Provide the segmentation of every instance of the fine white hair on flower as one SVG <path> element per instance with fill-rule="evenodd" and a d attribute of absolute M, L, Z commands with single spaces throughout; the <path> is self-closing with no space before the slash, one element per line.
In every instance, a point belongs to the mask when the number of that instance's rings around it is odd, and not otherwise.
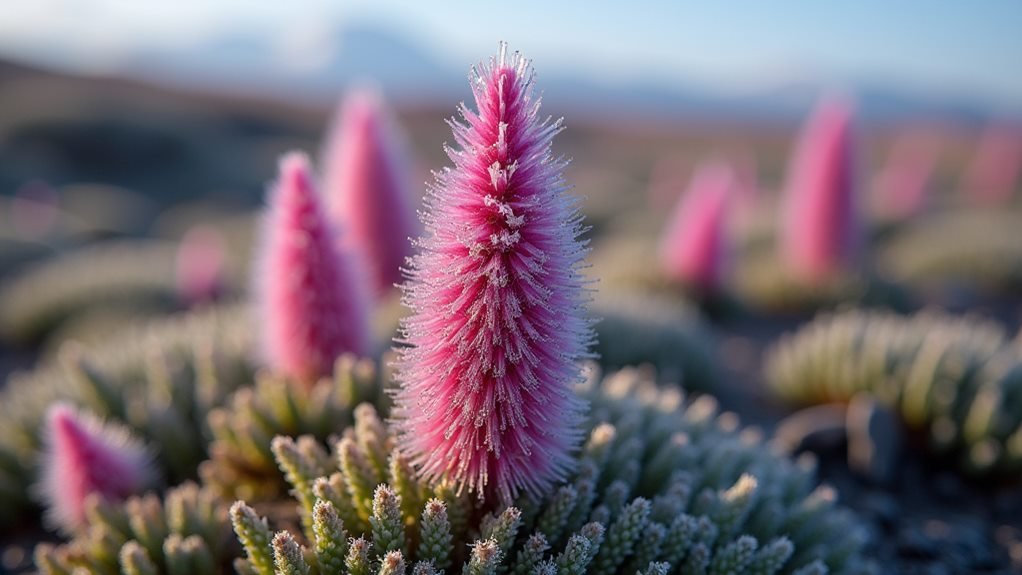
<path fill-rule="evenodd" d="M 422 217 L 426 235 L 414 244 L 420 251 L 409 260 L 404 301 L 413 313 L 402 323 L 397 376 L 402 385 L 395 395 L 394 421 L 399 431 L 399 444 L 415 467 L 428 479 L 449 479 L 461 489 L 507 501 L 521 493 L 540 494 L 555 481 L 564 478 L 574 464 L 570 454 L 582 439 L 578 430 L 585 404 L 569 390 L 582 379 L 579 361 L 587 357 L 595 336 L 584 310 L 592 297 L 582 271 L 587 251 L 581 217 L 562 175 L 566 161 L 551 154 L 552 138 L 562 130 L 562 121 L 540 117 L 540 100 L 532 95 L 534 75 L 529 61 L 502 43 L 497 56 L 471 70 L 470 79 L 476 109 L 461 103 L 458 118 L 449 120 L 457 148 L 444 146 L 453 167 L 435 172 L 436 182 L 429 188 Z"/>

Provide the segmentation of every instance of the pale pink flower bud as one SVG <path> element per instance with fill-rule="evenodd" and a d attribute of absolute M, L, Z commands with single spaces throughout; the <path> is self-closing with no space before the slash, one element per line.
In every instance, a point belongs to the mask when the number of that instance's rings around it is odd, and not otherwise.
<path fill-rule="evenodd" d="M 699 167 L 684 196 L 680 198 L 669 220 L 660 244 L 660 263 L 665 276 L 694 288 L 707 292 L 720 289 L 725 275 L 725 264 L 727 257 L 727 214 L 730 198 L 736 193 L 737 179 L 731 168 L 719 162 Z"/>
<path fill-rule="evenodd" d="M 789 169 L 780 234 L 782 260 L 788 269 L 798 280 L 809 283 L 818 283 L 853 267 L 857 257 L 861 234 L 856 194 L 853 119 L 853 110 L 849 104 L 841 100 L 832 99 L 821 102 L 803 129 Z"/>
<path fill-rule="evenodd" d="M 329 212 L 335 222 L 345 230 L 344 244 L 362 253 L 363 263 L 376 294 L 381 296 L 401 281 L 401 269 L 407 256 L 411 255 L 411 238 L 419 232 L 411 202 L 410 169 L 401 134 L 376 91 L 363 88 L 349 92 L 339 110 L 327 139 L 322 160 L 324 194 L 327 199 Z"/>
<path fill-rule="evenodd" d="M 982 135 L 964 177 L 964 190 L 980 204 L 995 205 L 1008 203 L 1015 192 L 1022 169 L 1022 129 L 1016 129 L 1007 125 L 994 125 L 987 128 Z"/>
<path fill-rule="evenodd" d="M 80 412 L 67 404 L 59 403 L 49 407 L 44 434 L 44 451 L 40 482 L 36 487 L 47 508 L 47 519 L 56 526 L 68 532 L 80 529 L 86 523 L 86 498 L 94 493 L 108 501 L 119 501 L 153 486 L 157 479 L 151 452 L 124 427 L 100 420 L 91 414 Z"/>
<path fill-rule="evenodd" d="M 281 158 L 278 181 L 272 187 L 256 279 L 266 360 L 271 368 L 305 382 L 310 382 L 330 372 L 336 358 L 347 351 L 361 356 L 369 352 L 368 304 L 358 271 L 348 255 L 338 251 L 336 236 L 321 207 L 307 157 L 300 153 L 290 153 Z"/>
<path fill-rule="evenodd" d="M 180 300 L 188 305 L 195 305 L 212 301 L 218 298 L 225 288 L 226 278 L 226 249 L 221 234 L 210 226 L 200 225 L 189 230 L 182 238 L 178 248 L 176 259 L 176 287 Z"/>

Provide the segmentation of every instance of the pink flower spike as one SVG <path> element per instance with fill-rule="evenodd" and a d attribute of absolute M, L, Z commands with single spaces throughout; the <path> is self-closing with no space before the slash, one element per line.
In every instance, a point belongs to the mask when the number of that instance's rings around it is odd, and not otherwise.
<path fill-rule="evenodd" d="M 401 280 L 401 268 L 411 252 L 411 237 L 418 235 L 419 230 L 411 204 L 410 171 L 401 135 L 388 113 L 379 94 L 374 90 L 363 88 L 348 93 L 335 119 L 323 152 L 324 190 L 331 216 L 345 231 L 345 243 L 364 255 L 364 263 L 377 296 L 387 293 Z"/>
<path fill-rule="evenodd" d="M 982 135 L 964 177 L 964 191 L 978 203 L 984 205 L 1002 205 L 1010 202 L 1022 172 L 1022 130 L 1005 125 L 994 125 L 987 128 Z"/>
<path fill-rule="evenodd" d="M 446 150 L 455 167 L 439 172 L 426 200 L 425 235 L 417 244 L 421 251 L 412 258 L 404 296 L 412 312 L 402 325 L 404 347 L 399 349 L 394 416 L 400 446 L 427 481 L 446 480 L 483 498 L 494 495 L 507 502 L 521 492 L 537 495 L 568 474 L 574 464 L 570 453 L 581 441 L 579 425 L 584 405 L 570 388 L 582 377 L 578 360 L 587 356 L 594 336 L 583 311 L 590 297 L 580 270 L 587 250 L 579 238 L 584 228 L 561 174 L 566 162 L 551 156 L 551 140 L 561 129 L 561 122 L 540 119 L 538 102 L 532 94 L 534 76 L 529 62 L 502 44 L 498 57 L 472 71 L 471 82 L 478 113 L 461 105 L 462 121 L 450 120 L 459 149 Z"/>
<path fill-rule="evenodd" d="M 731 168 L 724 164 L 716 163 L 703 166 L 697 171 L 685 194 L 678 202 L 663 235 L 660 247 L 660 263 L 666 276 L 705 292 L 717 291 L 722 287 L 727 249 L 726 225 L 729 200 L 738 187 L 737 178 Z"/>
<path fill-rule="evenodd" d="M 854 177 L 854 137 L 852 131 L 853 109 L 845 101 L 831 99 L 821 103 L 803 129 L 789 169 L 780 234 L 782 259 L 789 271 L 802 282 L 819 283 L 854 265 L 860 239 L 860 226 Z"/>
<path fill-rule="evenodd" d="M 873 192 L 875 200 L 883 213 L 901 219 L 907 218 L 921 213 L 925 207 L 928 199 L 930 183 L 936 167 L 940 145 L 934 134 L 919 132 L 902 135 L 895 143 L 884 167 L 874 178 Z"/>
<path fill-rule="evenodd" d="M 80 412 L 67 404 L 57 403 L 49 408 L 44 435 L 45 447 L 40 482 L 37 489 L 47 509 L 47 518 L 55 527 L 71 532 L 81 529 L 86 523 L 86 498 L 94 493 L 109 501 L 118 501 L 142 492 L 156 483 L 157 477 L 151 452 L 124 427 L 110 423 L 105 423 L 91 414 Z"/>
<path fill-rule="evenodd" d="M 321 208 L 307 158 L 304 154 L 291 152 L 282 158 L 279 167 L 279 178 L 270 192 L 268 217 L 263 230 L 260 265 L 257 265 L 256 289 L 259 298 L 265 357 L 270 367 L 305 383 L 311 383 L 330 372 L 336 358 L 347 351 L 361 356 L 369 352 L 368 303 L 353 261 L 337 249 L 336 238 Z"/>
<path fill-rule="evenodd" d="M 210 226 L 199 225 L 189 230 L 181 240 L 176 257 L 176 287 L 180 300 L 190 306 L 211 302 L 219 297 L 225 288 L 226 260 L 224 240 L 219 232 Z"/>

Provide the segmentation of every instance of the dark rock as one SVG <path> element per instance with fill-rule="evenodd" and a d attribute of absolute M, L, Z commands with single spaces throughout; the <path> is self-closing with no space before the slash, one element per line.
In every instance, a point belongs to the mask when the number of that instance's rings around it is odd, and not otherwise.
<path fill-rule="evenodd" d="M 926 534 L 923 530 L 916 526 L 910 526 L 902 529 L 899 534 L 897 543 L 899 554 L 906 557 L 919 558 L 934 558 L 939 555 L 940 549 L 938 542 Z"/>
<path fill-rule="evenodd" d="M 934 490 L 940 497 L 951 500 L 957 499 L 963 496 L 965 488 L 960 478 L 954 474 L 949 472 L 942 472 L 937 474 L 933 481 Z"/>
<path fill-rule="evenodd" d="M 880 484 L 889 484 L 894 477 L 899 465 L 902 447 L 902 429 L 899 419 L 893 411 L 879 404 L 870 394 L 859 394 L 852 398 L 847 407 L 846 420 L 848 447 L 848 461 L 850 469 L 871 481 Z"/>
<path fill-rule="evenodd" d="M 822 453 L 838 449 L 843 446 L 846 439 L 845 418 L 845 406 L 841 404 L 825 404 L 806 408 L 792 414 L 781 421 L 776 428 L 773 443 L 785 453 L 792 454 L 807 451 Z"/>
<path fill-rule="evenodd" d="M 863 497 L 861 504 L 863 511 L 875 519 L 882 527 L 889 528 L 897 524 L 901 513 L 901 509 L 897 500 L 889 494 L 882 492 L 872 492 Z"/>
<path fill-rule="evenodd" d="M 1006 520 L 1013 520 L 1017 521 L 1022 515 L 1022 489 L 1010 489 L 998 494 L 994 500 L 994 504 L 993 508 L 997 516 Z"/>

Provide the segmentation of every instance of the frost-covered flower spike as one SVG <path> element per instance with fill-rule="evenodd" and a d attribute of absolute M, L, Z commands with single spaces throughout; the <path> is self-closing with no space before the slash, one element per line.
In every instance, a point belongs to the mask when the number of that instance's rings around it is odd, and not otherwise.
<path fill-rule="evenodd" d="M 660 247 L 660 264 L 666 276 L 697 289 L 709 292 L 718 290 L 722 284 L 727 253 L 726 227 L 729 198 L 735 193 L 737 186 L 736 176 L 730 167 L 720 162 L 702 166 L 696 173 L 686 193 L 679 201 L 665 230 Z"/>
<path fill-rule="evenodd" d="M 93 493 L 108 501 L 119 501 L 153 486 L 157 479 L 152 453 L 124 427 L 108 422 L 104 422 L 91 414 L 79 412 L 68 404 L 58 403 L 50 407 L 47 416 L 45 434 L 45 448 L 42 464 L 41 480 L 36 489 L 47 510 L 47 520 L 60 529 L 70 532 L 80 529 L 86 522 L 86 500 Z"/>
<path fill-rule="evenodd" d="M 850 103 L 837 99 L 828 99 L 819 105 L 802 132 L 789 169 L 781 233 L 782 258 L 789 271 L 798 279 L 807 283 L 819 283 L 850 267 L 857 254 L 860 234 L 854 172 L 853 111 Z"/>
<path fill-rule="evenodd" d="M 458 149 L 446 149 L 454 167 L 439 172 L 428 194 L 424 237 L 416 243 L 420 251 L 411 260 L 404 298 L 412 313 L 403 325 L 397 377 L 400 383 L 394 414 L 402 449 L 427 480 L 449 479 L 460 488 L 509 500 L 519 493 L 541 494 L 556 480 L 564 478 L 572 466 L 571 450 L 580 443 L 579 426 L 583 406 L 570 389 L 580 378 L 579 359 L 587 356 L 593 337 L 590 323 L 583 314 L 590 295 L 579 269 L 586 253 L 581 218 L 561 174 L 566 161 L 551 157 L 551 140 L 562 129 L 561 122 L 539 117 L 539 101 L 532 96 L 534 75 L 528 60 L 501 45 L 499 56 L 471 72 L 470 80 L 478 112 L 460 106 L 463 121 L 450 120 Z"/>
<path fill-rule="evenodd" d="M 322 158 L 323 185 L 330 215 L 345 231 L 344 241 L 363 256 L 365 267 L 377 295 L 388 292 L 401 280 L 401 268 L 412 251 L 410 238 L 417 235 L 419 231 L 411 203 L 410 174 L 409 163 L 397 125 L 391 119 L 378 92 L 365 87 L 351 90 L 346 96 L 328 135 Z"/>
<path fill-rule="evenodd" d="M 291 152 L 281 159 L 278 180 L 272 188 L 269 200 L 269 214 L 263 230 L 260 265 L 256 267 L 256 287 L 259 298 L 264 352 L 270 368 L 305 382 L 310 382 L 330 372 L 336 358 L 347 351 L 361 356 L 369 351 L 367 300 L 358 270 L 344 252 L 338 252 L 336 238 L 321 206 L 307 157 L 303 154 Z"/>
<path fill-rule="evenodd" d="M 924 132 L 902 135 L 895 143 L 882 170 L 877 173 L 873 181 L 873 198 L 886 216 L 898 219 L 905 219 L 921 213 L 926 207 L 939 154 L 940 143 L 935 134 Z"/>

